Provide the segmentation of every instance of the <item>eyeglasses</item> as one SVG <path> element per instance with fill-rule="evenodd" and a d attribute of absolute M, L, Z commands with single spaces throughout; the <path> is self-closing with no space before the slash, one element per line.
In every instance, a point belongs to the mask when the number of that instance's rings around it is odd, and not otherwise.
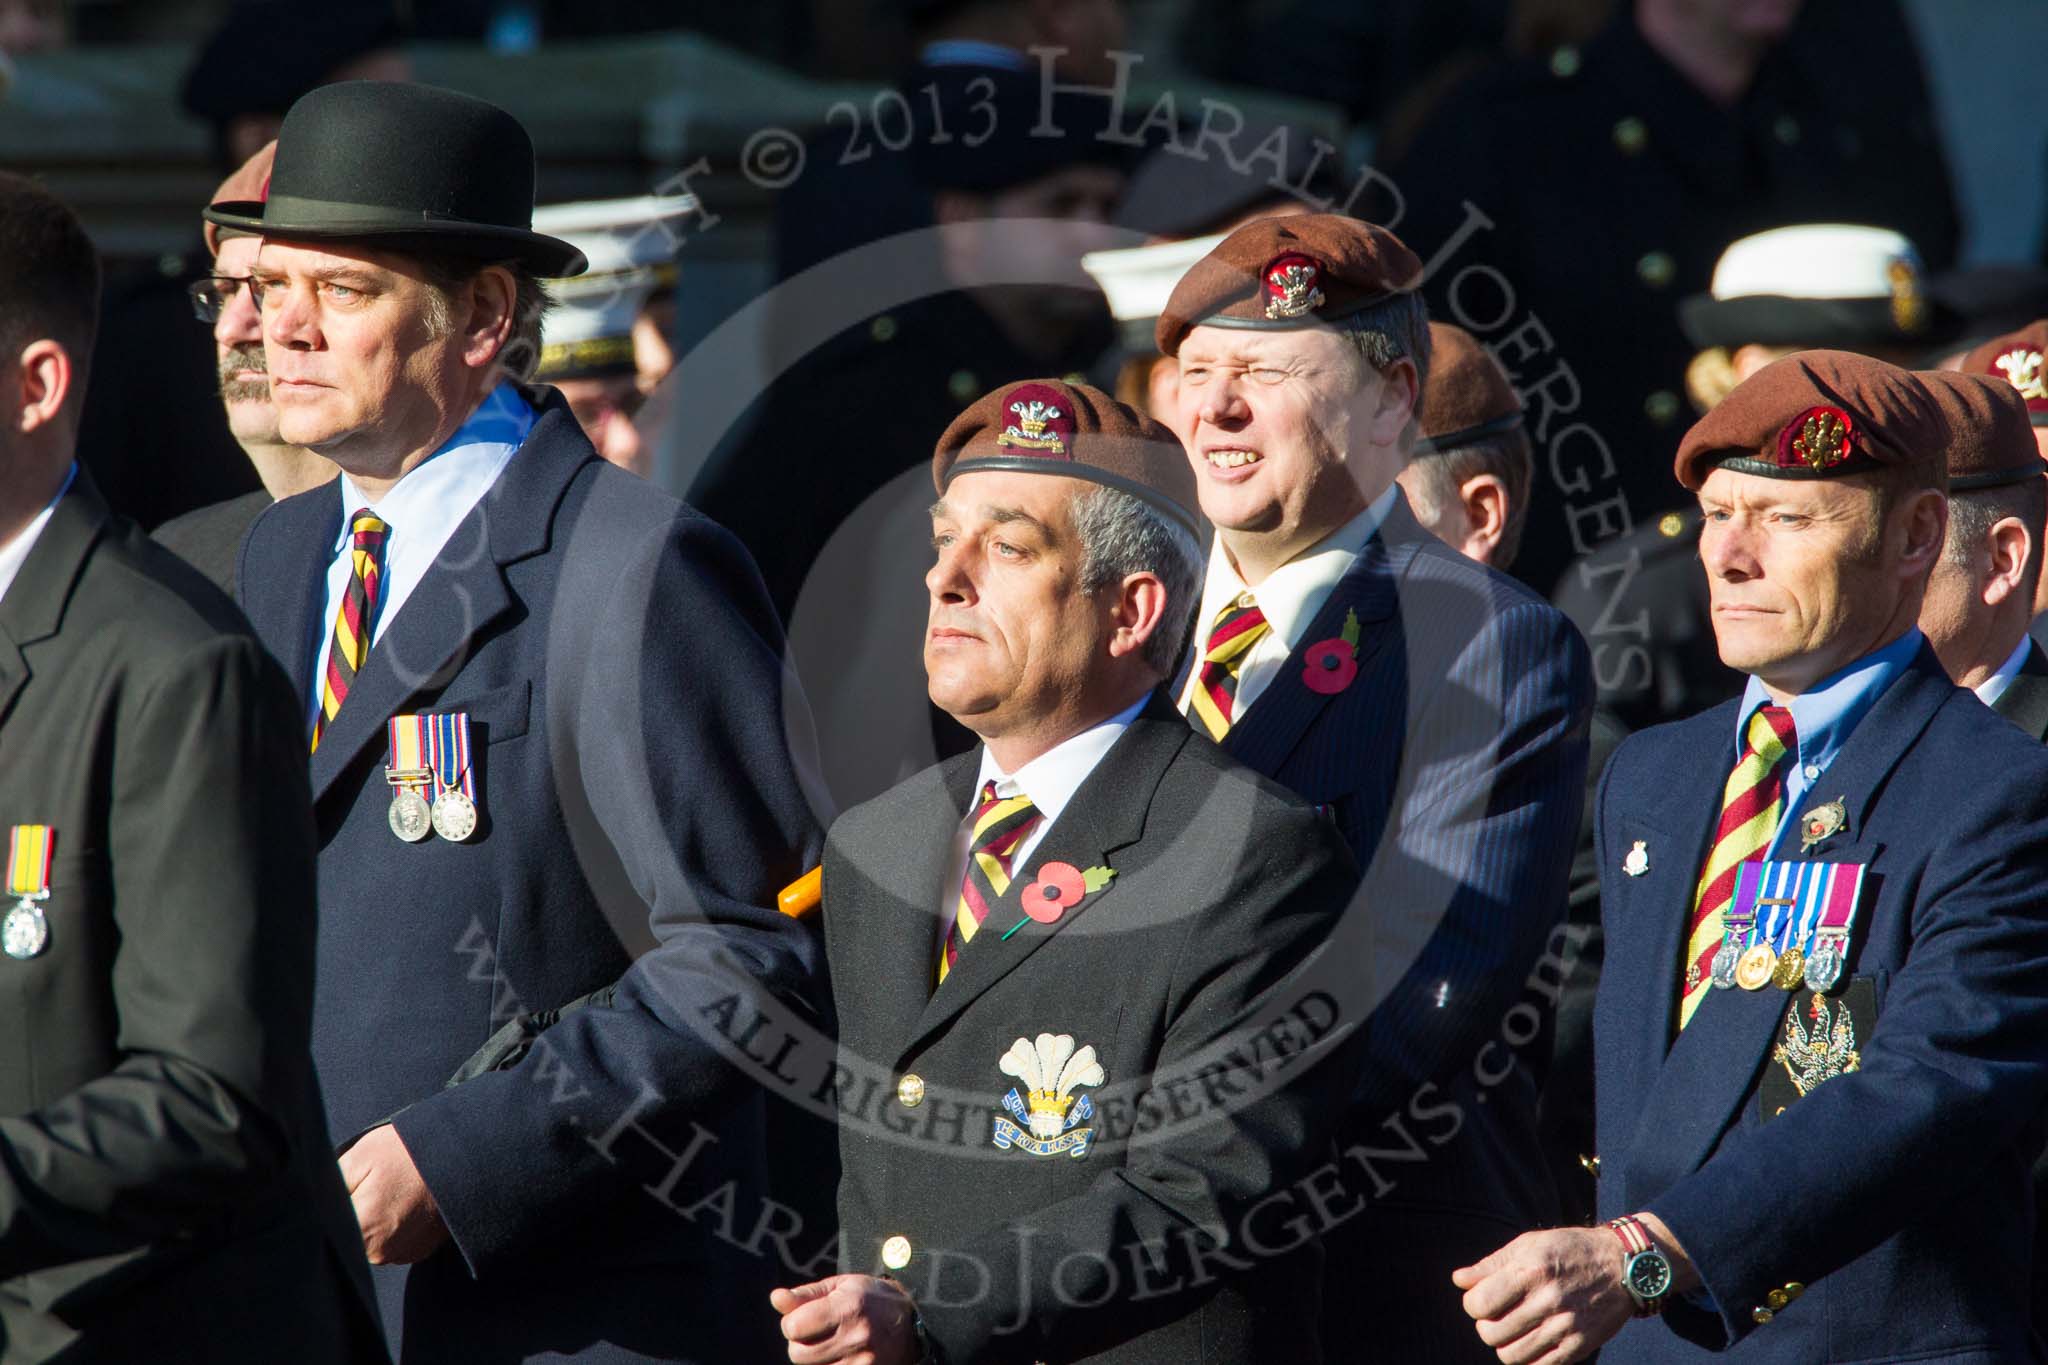
<path fill-rule="evenodd" d="M 255 297 L 254 283 L 250 277 L 213 276 L 194 282 L 186 288 L 195 315 L 200 321 L 210 324 L 216 323 L 222 312 L 246 286 L 251 290 L 251 298 Z"/>

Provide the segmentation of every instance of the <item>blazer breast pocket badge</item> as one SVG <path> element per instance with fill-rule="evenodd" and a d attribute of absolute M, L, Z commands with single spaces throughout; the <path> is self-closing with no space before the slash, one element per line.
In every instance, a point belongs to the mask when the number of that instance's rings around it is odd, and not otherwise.
<path fill-rule="evenodd" d="M 1860 1050 L 1874 1026 L 1876 1011 L 1874 989 L 1870 977 L 1854 977 L 1843 992 L 1832 997 L 1819 992 L 1802 993 L 1789 1003 L 1759 1090 L 1760 1117 L 1767 1122 L 1827 1081 L 1860 1070 Z"/>
<path fill-rule="evenodd" d="M 1084 1157 L 1092 1140 L 1092 1127 L 1085 1126 L 1094 1114 L 1090 1097 L 1075 1093 L 1080 1086 L 1101 1086 L 1106 1078 L 1092 1045 L 1077 1048 L 1072 1035 L 1042 1033 L 1034 1040 L 1019 1037 L 998 1061 L 999 1070 L 1022 1081 L 1025 1095 L 1013 1086 L 1002 1099 L 1002 1106 L 1013 1117 L 994 1116 L 992 1141 L 999 1149 L 1010 1150 L 1013 1146 L 1037 1157 L 1065 1154 L 1074 1159 Z"/>

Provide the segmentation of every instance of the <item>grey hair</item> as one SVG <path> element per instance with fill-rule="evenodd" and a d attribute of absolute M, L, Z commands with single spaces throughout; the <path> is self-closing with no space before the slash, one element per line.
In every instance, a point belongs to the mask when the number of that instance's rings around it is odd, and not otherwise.
<path fill-rule="evenodd" d="M 1413 365 L 1416 375 L 1417 408 L 1427 380 L 1432 350 L 1426 305 L 1418 291 L 1403 292 L 1334 321 L 1333 327 L 1344 336 L 1375 371 L 1383 372 L 1404 358 Z"/>
<path fill-rule="evenodd" d="M 493 263 L 510 272 L 515 284 L 513 328 L 496 362 L 499 370 L 517 383 L 528 383 L 539 364 L 542 347 L 542 322 L 552 301 L 542 280 L 518 261 L 484 262 L 456 257 L 422 256 L 414 258 L 427 283 L 427 324 L 436 336 L 446 336 L 454 325 L 454 298 Z"/>
<path fill-rule="evenodd" d="M 1076 494 L 1071 512 L 1083 553 L 1079 574 L 1079 588 L 1090 595 L 1135 573 L 1154 573 L 1165 587 L 1168 602 L 1159 627 L 1142 646 L 1141 659 L 1164 679 L 1172 674 L 1186 643 L 1196 609 L 1205 562 L 1204 550 L 1188 528 L 1135 495 L 1101 485 Z"/>
<path fill-rule="evenodd" d="M 1993 526 L 2005 518 L 2016 518 L 2027 528 L 2031 542 L 2028 563 L 2023 567 L 2020 591 L 2031 599 L 2042 571 L 2044 518 L 2048 518 L 2048 480 L 2033 478 L 2019 484 L 1950 493 L 1944 559 L 1953 566 L 1967 568 Z"/>

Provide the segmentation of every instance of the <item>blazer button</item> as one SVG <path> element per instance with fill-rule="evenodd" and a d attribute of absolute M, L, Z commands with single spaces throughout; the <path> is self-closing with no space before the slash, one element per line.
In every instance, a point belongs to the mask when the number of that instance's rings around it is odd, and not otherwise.
<path fill-rule="evenodd" d="M 1752 1310 L 1752 1317 L 1754 1322 L 1760 1325 L 1769 1323 L 1775 1316 L 1774 1311 L 1767 1307 L 1758 1306 Z"/>
<path fill-rule="evenodd" d="M 907 1266 L 912 1258 L 912 1249 L 910 1241 L 905 1236 L 897 1235 L 888 1238 L 883 1244 L 881 1250 L 881 1258 L 884 1266 L 891 1270 L 899 1270 Z"/>
<path fill-rule="evenodd" d="M 901 1105 L 906 1108 L 914 1108 L 921 1104 L 925 1096 L 926 1086 L 922 1078 L 914 1073 L 907 1073 L 898 1080 L 897 1097 Z"/>
<path fill-rule="evenodd" d="M 1805 1286 L 1798 1282 L 1788 1282 L 1784 1287 L 1783 1291 L 1788 1301 L 1796 1301 L 1805 1291 Z"/>
<path fill-rule="evenodd" d="M 1769 1308 L 1775 1311 L 1782 1311 L 1791 1301 L 1789 1296 L 1783 1289 L 1774 1289 L 1765 1295 L 1765 1301 Z"/>
<path fill-rule="evenodd" d="M 1659 250 L 1647 253 L 1640 258 L 1636 268 L 1642 282 L 1652 288 L 1660 289 L 1670 284 L 1675 274 L 1675 263 L 1668 253 Z"/>
<path fill-rule="evenodd" d="M 1578 1160 L 1583 1169 L 1595 1179 L 1599 1179 L 1601 1162 L 1598 1154 L 1580 1154 Z"/>

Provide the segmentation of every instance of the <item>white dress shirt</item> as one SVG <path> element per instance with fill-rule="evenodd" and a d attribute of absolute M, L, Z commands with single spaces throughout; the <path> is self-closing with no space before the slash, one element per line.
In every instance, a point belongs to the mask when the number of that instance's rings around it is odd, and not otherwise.
<path fill-rule="evenodd" d="M 335 619 L 352 574 L 352 522 L 357 511 L 368 509 L 388 526 L 381 569 L 380 599 L 370 626 L 372 649 L 425 576 L 457 528 L 494 485 L 538 419 L 514 384 L 500 384 L 443 446 L 399 480 L 379 502 L 371 502 L 344 472 L 338 481 L 344 523 L 331 550 L 319 644 L 312 676 L 309 718 L 318 715 Z"/>
<path fill-rule="evenodd" d="M 57 504 L 68 491 L 76 477 L 77 466 L 74 461 L 67 471 L 65 478 L 56 495 L 37 514 L 22 531 L 0 548 L 0 601 L 4 599 L 43 530 L 47 525 Z"/>
<path fill-rule="evenodd" d="M 1397 491 L 1392 484 L 1362 512 L 1320 542 L 1272 572 L 1257 589 L 1249 589 L 1219 538 L 1212 548 L 1204 591 L 1194 635 L 1195 658 L 1178 701 L 1183 713 L 1190 711 L 1201 674 L 1201 659 L 1219 612 L 1248 589 L 1271 629 L 1239 659 L 1232 721 L 1238 721 L 1277 675 L 1335 587 L 1376 532 L 1392 506 Z"/>
<path fill-rule="evenodd" d="M 1015 774 L 1005 774 L 984 745 L 969 812 L 956 831 L 951 867 L 940 909 L 938 928 L 941 949 L 958 904 L 972 832 L 973 809 L 985 784 L 994 780 L 998 797 L 1028 796 L 1042 816 L 1012 851 L 1010 863 L 1013 874 L 1022 874 L 1031 856 L 1080 787 L 1145 706 L 1149 694 L 1108 719 L 1072 737 L 1021 766 Z"/>
<path fill-rule="evenodd" d="M 2008 689 L 2025 664 L 2032 641 L 2030 635 L 2022 635 L 2018 644 L 1993 674 L 1974 687 L 1973 691 L 1986 706 L 1995 706 Z"/>

